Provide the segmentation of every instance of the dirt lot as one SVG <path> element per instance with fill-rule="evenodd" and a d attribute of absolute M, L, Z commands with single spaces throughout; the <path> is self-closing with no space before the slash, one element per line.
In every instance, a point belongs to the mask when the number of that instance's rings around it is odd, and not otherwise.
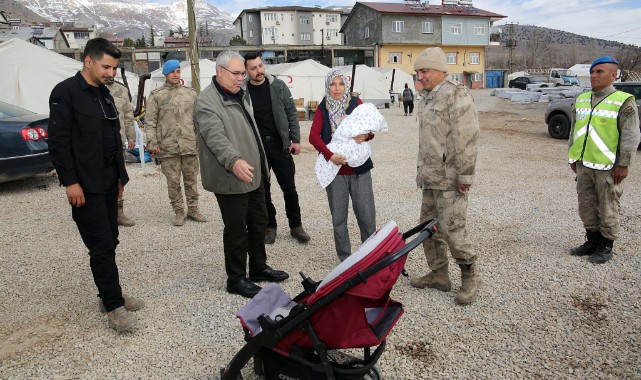
<path fill-rule="evenodd" d="M 477 177 L 469 198 L 468 224 L 470 236 L 478 253 L 482 284 L 478 301 L 466 308 L 454 305 L 461 271 L 452 263 L 449 270 L 455 285 L 450 293 L 412 289 L 407 278 L 400 278 L 391 295 L 405 305 L 405 313 L 389 336 L 387 349 L 379 363 L 385 378 L 401 380 L 435 378 L 464 379 L 641 379 L 641 290 L 641 259 L 638 255 L 641 238 L 641 162 L 637 158 L 626 181 L 622 203 L 622 234 L 615 246 L 615 259 L 600 267 L 566 254 L 569 248 L 583 241 L 583 233 L 576 209 L 574 178 L 566 162 L 567 142 L 549 138 L 543 117 L 546 104 L 515 104 L 489 96 L 489 90 L 473 90 L 481 124 Z M 127 212 L 138 222 L 133 228 L 121 228 L 118 262 L 125 291 L 144 297 L 148 306 L 137 313 L 140 323 L 133 332 L 119 335 L 106 327 L 106 318 L 97 311 L 96 297 L 85 251 L 55 178 L 45 175 L 23 181 L 0 185 L 1 222 L 0 317 L 0 379 L 87 379 L 104 378 L 203 379 L 224 367 L 243 344 L 241 329 L 234 315 L 246 300 L 226 293 L 222 251 L 222 224 L 214 195 L 201 190 L 201 208 L 210 221 L 204 224 L 189 222 L 179 229 L 170 225 L 172 215 L 163 178 L 155 166 L 128 165 L 131 180 L 125 195 Z M 267 249 L 270 264 L 293 275 L 281 285 L 292 296 L 301 291 L 297 273 L 302 270 L 314 279 L 323 278 L 336 264 L 328 205 L 313 172 L 315 153 L 307 143 L 303 154 L 296 158 L 298 186 L 304 225 L 313 240 L 303 247 L 289 237 L 281 193 L 274 191 L 279 224 L 278 241 Z M 394 219 L 403 231 L 416 225 L 421 196 L 415 185 L 418 123 L 414 117 L 405 117 L 397 106 L 381 110 L 391 127 L 373 140 L 374 186 L 378 226 Z M 420 248 L 410 254 L 406 268 L 412 277 L 428 271 Z M 351 240 L 356 244 L 357 227 L 350 215 Z M 304 137 L 309 132 L 310 120 L 300 123 Z"/>

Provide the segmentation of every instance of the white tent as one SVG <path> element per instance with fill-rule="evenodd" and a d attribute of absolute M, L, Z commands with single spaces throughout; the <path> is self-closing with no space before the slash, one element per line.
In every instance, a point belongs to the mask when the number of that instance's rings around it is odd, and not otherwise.
<path fill-rule="evenodd" d="M 304 104 L 306 107 L 309 101 L 321 101 L 325 94 L 325 78 L 330 69 L 314 60 L 309 59 L 303 61 L 292 63 L 285 63 L 267 66 L 266 72 L 284 81 L 290 90 L 294 99 L 304 98 Z"/>
<path fill-rule="evenodd" d="M 387 85 L 388 91 L 392 80 L 392 75 L 394 75 L 394 81 L 392 89 L 392 93 L 400 94 L 403 92 L 405 84 L 407 83 L 410 89 L 415 93 L 414 80 L 412 75 L 401 69 L 397 69 L 377 67 L 379 68 L 373 68 L 373 69 L 383 74 L 387 81 Z"/>
<path fill-rule="evenodd" d="M 369 67 L 361 64 L 356 66 L 355 78 L 353 92 L 358 92 L 363 102 L 371 103 L 377 106 L 381 106 L 390 102 L 390 97 L 389 90 L 390 86 L 384 74 Z M 348 81 L 352 82 L 352 66 L 336 66 L 335 68 L 340 70 L 348 77 Z M 347 85 L 351 87 L 351 83 Z"/>
<path fill-rule="evenodd" d="M 0 67 L 4 68 L 0 79 L 0 100 L 37 113 L 49 114 L 49 107 L 48 103 L 50 94 L 54 87 L 60 82 L 75 75 L 82 67 L 82 62 L 78 61 L 42 47 L 37 46 L 20 39 L 12 39 L 0 44 Z M 138 76 L 128 71 L 126 74 L 134 99 L 137 92 Z"/>
<path fill-rule="evenodd" d="M 568 69 L 572 71 L 572 72 L 576 74 L 579 81 L 579 85 L 585 87 L 591 87 L 590 76 L 590 64 L 576 64 Z"/>
<path fill-rule="evenodd" d="M 200 86 L 202 90 L 210 84 L 211 84 L 212 78 L 216 73 L 216 63 L 208 59 L 200 59 L 199 64 L 199 70 Z M 162 67 L 151 72 L 151 79 L 146 83 L 144 92 L 147 97 L 153 89 L 160 87 L 165 83 L 166 79 L 162 72 Z M 191 87 L 192 81 L 190 61 L 183 61 L 180 63 L 181 73 L 181 77 L 184 86 Z"/>

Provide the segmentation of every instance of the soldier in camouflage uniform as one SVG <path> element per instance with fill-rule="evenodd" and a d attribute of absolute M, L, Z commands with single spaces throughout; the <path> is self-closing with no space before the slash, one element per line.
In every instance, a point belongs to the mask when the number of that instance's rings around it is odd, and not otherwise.
<path fill-rule="evenodd" d="M 123 144 L 127 140 L 127 148 L 132 150 L 135 145 L 135 133 L 133 111 L 130 100 L 128 89 L 123 85 L 112 80 L 105 84 L 110 92 L 114 100 L 114 103 L 119 114 L 121 140 L 122 139 Z M 127 227 L 135 225 L 135 221 L 125 215 L 123 209 L 124 202 L 122 196 L 118 198 L 118 210 L 117 219 L 118 225 Z"/>
<path fill-rule="evenodd" d="M 625 92 L 616 90 L 612 84 L 617 77 L 619 63 L 614 57 L 604 56 L 593 61 L 590 68 L 591 91 L 579 95 L 575 101 L 574 124 L 570 134 L 568 158 L 571 168 L 576 175 L 576 184 L 579 214 L 585 228 L 587 240 L 582 245 L 569 250 L 572 256 L 588 256 L 588 260 L 595 264 L 602 264 L 613 258 L 613 245 L 618 236 L 620 225 L 620 198 L 623 193 L 623 181 L 628 175 L 628 168 L 635 156 L 640 139 L 638 114 L 634 96 Z"/>
<path fill-rule="evenodd" d="M 196 97 L 196 91 L 182 86 L 180 76 L 180 66 L 178 60 L 170 60 L 164 63 L 163 72 L 166 78 L 166 83 L 162 87 L 152 91 L 148 100 L 145 118 L 146 141 L 148 151 L 161 160 L 161 169 L 167 180 L 169 198 L 175 213 L 173 224 L 177 226 L 183 226 L 186 217 L 198 222 L 207 221 L 198 209 L 198 197 L 197 182 L 199 167 L 197 155 L 197 149 L 193 118 L 193 110 Z M 184 203 L 181 188 L 181 173 L 183 179 L 187 204 L 187 213 L 185 216 Z"/>
<path fill-rule="evenodd" d="M 469 242 L 466 228 L 467 194 L 474 181 L 479 127 L 477 115 L 471 94 L 465 86 L 447 76 L 448 69 L 443 51 L 437 47 L 424 49 L 413 64 L 424 89 L 420 92 L 421 98 L 418 104 L 419 132 L 419 144 L 417 184 L 423 191 L 423 197 L 421 211 L 421 221 L 437 218 L 439 228 L 432 238 L 425 241 L 423 245 L 426 258 L 431 272 L 425 276 L 411 279 L 411 285 L 418 288 L 428 287 L 447 292 L 451 290 L 451 282 L 449 277 L 447 252 L 449 247 L 452 256 L 460 266 L 462 274 L 462 283 L 455 300 L 460 304 L 469 304 L 476 299 L 479 279 L 476 261 L 477 257 Z"/>

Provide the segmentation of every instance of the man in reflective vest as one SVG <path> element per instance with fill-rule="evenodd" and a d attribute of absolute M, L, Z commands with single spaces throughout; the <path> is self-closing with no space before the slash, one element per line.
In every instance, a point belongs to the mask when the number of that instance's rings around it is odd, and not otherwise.
<path fill-rule="evenodd" d="M 617 77 L 618 61 L 612 57 L 604 56 L 595 60 L 590 66 L 590 78 L 592 90 L 578 96 L 575 103 L 574 124 L 569 141 L 569 163 L 576 176 L 579 214 L 586 230 L 586 242 L 580 246 L 569 250 L 572 256 L 589 256 L 588 261 L 599 264 L 609 261 L 612 257 L 613 242 L 618 238 L 620 223 L 619 217 L 620 207 L 619 201 L 622 194 L 622 181 L 628 176 L 628 167 L 634 156 L 640 140 L 639 121 L 634 96 L 624 92 L 616 90 L 612 84 Z"/>

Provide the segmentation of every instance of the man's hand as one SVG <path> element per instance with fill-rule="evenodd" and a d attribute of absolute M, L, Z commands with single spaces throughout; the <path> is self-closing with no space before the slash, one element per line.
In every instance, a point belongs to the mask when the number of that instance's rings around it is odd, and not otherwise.
<path fill-rule="evenodd" d="M 85 199 L 83 189 L 78 183 L 67 186 L 65 189 L 69 204 L 75 207 L 82 207 L 85 203 Z"/>
<path fill-rule="evenodd" d="M 615 185 L 617 185 L 620 183 L 627 177 L 628 173 L 628 167 L 626 166 L 614 166 L 611 173 L 612 178 Z"/>
<path fill-rule="evenodd" d="M 124 191 L 124 187 L 120 179 L 118 179 L 118 198 L 122 198 Z"/>
<path fill-rule="evenodd" d="M 133 149 L 135 146 L 135 141 L 129 140 L 128 141 L 128 149 Z"/>
<path fill-rule="evenodd" d="M 571 168 L 576 175 L 576 162 L 573 162 L 570 164 Z"/>
<path fill-rule="evenodd" d="M 354 137 L 353 138 L 357 144 L 359 144 L 363 142 L 368 141 L 369 137 L 369 134 L 360 134 Z"/>
<path fill-rule="evenodd" d="M 298 155 L 300 152 L 301 148 L 301 144 L 299 143 L 291 143 L 288 149 L 289 149 L 289 152 L 293 155 Z"/>
<path fill-rule="evenodd" d="M 338 154 L 335 154 L 331 156 L 330 161 L 335 164 L 338 165 L 342 165 L 347 164 L 347 160 L 346 157 L 343 156 Z"/>
<path fill-rule="evenodd" d="M 472 185 L 470 184 L 457 184 L 457 191 L 462 194 L 464 194 L 468 192 Z"/>
<path fill-rule="evenodd" d="M 161 148 L 157 147 L 156 148 L 149 150 L 150 154 L 154 155 L 160 153 L 160 149 Z"/>
<path fill-rule="evenodd" d="M 255 169 L 244 160 L 240 159 L 233 164 L 232 171 L 237 178 L 243 182 L 247 183 L 251 183 L 253 179 L 253 173 L 251 172 Z"/>

